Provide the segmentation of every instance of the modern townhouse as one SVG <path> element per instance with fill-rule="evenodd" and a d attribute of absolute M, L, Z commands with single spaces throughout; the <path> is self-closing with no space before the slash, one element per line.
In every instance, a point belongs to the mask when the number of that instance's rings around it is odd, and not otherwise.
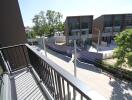
<path fill-rule="evenodd" d="M 120 32 L 127 28 L 132 28 L 132 14 L 109 14 L 107 15 L 103 15 L 97 18 L 93 21 L 93 31 L 92 35 L 93 39 L 92 37 L 93 43 L 95 45 L 99 44 L 101 45 L 106 44 L 108 46 L 110 44 L 114 43 L 114 37 Z"/>
<path fill-rule="evenodd" d="M 76 39 L 77 41 L 77 45 L 80 45 L 82 47 L 87 47 L 87 45 L 91 45 L 92 41 L 91 38 L 92 40 L 92 32 L 93 16 L 91 15 L 88 15 L 84 16 L 68 16 L 65 21 L 65 28 L 64 33 L 66 36 L 66 43 L 69 44 L 73 44 L 73 40 Z"/>

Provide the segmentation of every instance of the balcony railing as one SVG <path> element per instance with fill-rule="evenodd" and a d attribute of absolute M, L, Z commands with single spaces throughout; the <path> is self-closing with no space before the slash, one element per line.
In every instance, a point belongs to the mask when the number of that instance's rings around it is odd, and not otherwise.
<path fill-rule="evenodd" d="M 7 64 L 8 68 L 5 69 L 7 69 L 11 72 L 18 70 L 25 67 L 29 66 L 30 62 L 29 64 L 29 60 L 28 56 L 27 47 L 25 45 L 21 44 L 19 45 L 10 46 L 6 47 L 0 48 L 1 57 L 2 55 L 4 59 Z"/>
<path fill-rule="evenodd" d="M 40 86 L 41 89 L 46 96 L 48 100 L 89 100 L 93 99 L 94 100 L 102 96 L 99 96 L 97 97 L 95 92 L 92 91 L 84 84 L 59 66 L 50 60 L 46 57 L 42 55 L 37 51 L 33 48 L 27 44 L 21 44 L 23 45 L 19 45 L 2 48 L 0 50 L 0 63 L 3 67 L 4 71 L 7 71 L 9 75 L 10 75 L 16 71 L 26 67 L 30 70 Z M 93 94 L 91 93 L 95 93 L 94 97 Z M 102 98 L 101 100 L 103 100 Z"/>

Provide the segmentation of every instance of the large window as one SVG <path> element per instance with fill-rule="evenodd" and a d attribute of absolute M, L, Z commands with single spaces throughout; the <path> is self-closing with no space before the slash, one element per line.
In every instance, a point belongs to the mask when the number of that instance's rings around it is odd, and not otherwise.
<path fill-rule="evenodd" d="M 127 26 L 131 26 L 132 24 L 132 15 L 126 15 L 125 21 Z"/>
<path fill-rule="evenodd" d="M 107 33 L 112 32 L 112 27 L 105 27 L 104 32 Z"/>
<path fill-rule="evenodd" d="M 111 27 L 112 25 L 112 16 L 105 16 L 104 23 L 105 27 Z"/>
<path fill-rule="evenodd" d="M 71 29 L 80 29 L 79 19 L 77 18 L 69 18 L 68 21 L 68 23 Z"/>
<path fill-rule="evenodd" d="M 120 15 L 116 15 L 114 18 L 114 26 L 120 26 L 121 22 L 121 16 Z"/>
<path fill-rule="evenodd" d="M 70 23 L 69 25 L 70 29 L 80 29 L 80 27 L 79 23 Z"/>
<path fill-rule="evenodd" d="M 82 31 L 82 35 L 86 35 L 87 33 L 87 31 Z"/>
<path fill-rule="evenodd" d="M 120 27 L 112 27 L 114 28 L 114 32 L 120 32 Z"/>
<path fill-rule="evenodd" d="M 84 29 L 88 28 L 88 22 L 82 22 L 81 24 L 81 28 Z"/>

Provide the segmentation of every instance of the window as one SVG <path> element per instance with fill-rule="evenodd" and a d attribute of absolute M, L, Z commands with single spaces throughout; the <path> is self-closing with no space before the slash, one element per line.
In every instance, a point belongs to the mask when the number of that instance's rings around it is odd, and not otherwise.
<path fill-rule="evenodd" d="M 68 23 L 71 29 L 80 29 L 79 19 L 77 18 L 70 18 L 69 20 L 68 18 Z"/>
<path fill-rule="evenodd" d="M 107 33 L 112 32 L 112 27 L 105 27 L 105 28 L 104 32 Z"/>
<path fill-rule="evenodd" d="M 127 26 L 131 26 L 132 24 L 132 15 L 126 15 L 125 21 Z"/>
<path fill-rule="evenodd" d="M 80 29 L 80 27 L 79 23 L 73 23 L 72 25 L 72 29 Z"/>
<path fill-rule="evenodd" d="M 116 15 L 114 18 L 114 26 L 120 26 L 121 22 L 121 16 L 120 15 Z"/>
<path fill-rule="evenodd" d="M 69 24 L 70 28 L 71 29 L 80 29 L 80 27 L 79 23 L 71 23 Z"/>
<path fill-rule="evenodd" d="M 92 29 L 90 27 L 89 32 L 89 34 L 92 34 Z"/>
<path fill-rule="evenodd" d="M 85 35 L 87 32 L 86 31 L 82 31 L 82 35 Z"/>
<path fill-rule="evenodd" d="M 114 27 L 114 32 L 120 32 L 120 27 Z"/>
<path fill-rule="evenodd" d="M 105 16 L 104 23 L 105 27 L 111 27 L 112 25 L 112 16 Z"/>
<path fill-rule="evenodd" d="M 82 22 L 81 24 L 81 28 L 84 29 L 88 28 L 88 23 L 86 22 Z"/>

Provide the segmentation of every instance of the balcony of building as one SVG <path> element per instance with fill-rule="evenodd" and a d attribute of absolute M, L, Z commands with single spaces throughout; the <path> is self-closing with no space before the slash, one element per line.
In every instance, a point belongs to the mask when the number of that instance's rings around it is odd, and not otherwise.
<path fill-rule="evenodd" d="M 27 44 L 20 44 L 22 45 L 17 45 L 8 47 L 0 48 L 0 66 L 1 70 L 0 85 L 0 100 L 105 100 L 102 96 L 98 94 L 94 91 L 89 88 L 79 80 L 73 76 L 56 64 L 50 60 L 46 57 L 40 54 L 38 51 Z"/>

